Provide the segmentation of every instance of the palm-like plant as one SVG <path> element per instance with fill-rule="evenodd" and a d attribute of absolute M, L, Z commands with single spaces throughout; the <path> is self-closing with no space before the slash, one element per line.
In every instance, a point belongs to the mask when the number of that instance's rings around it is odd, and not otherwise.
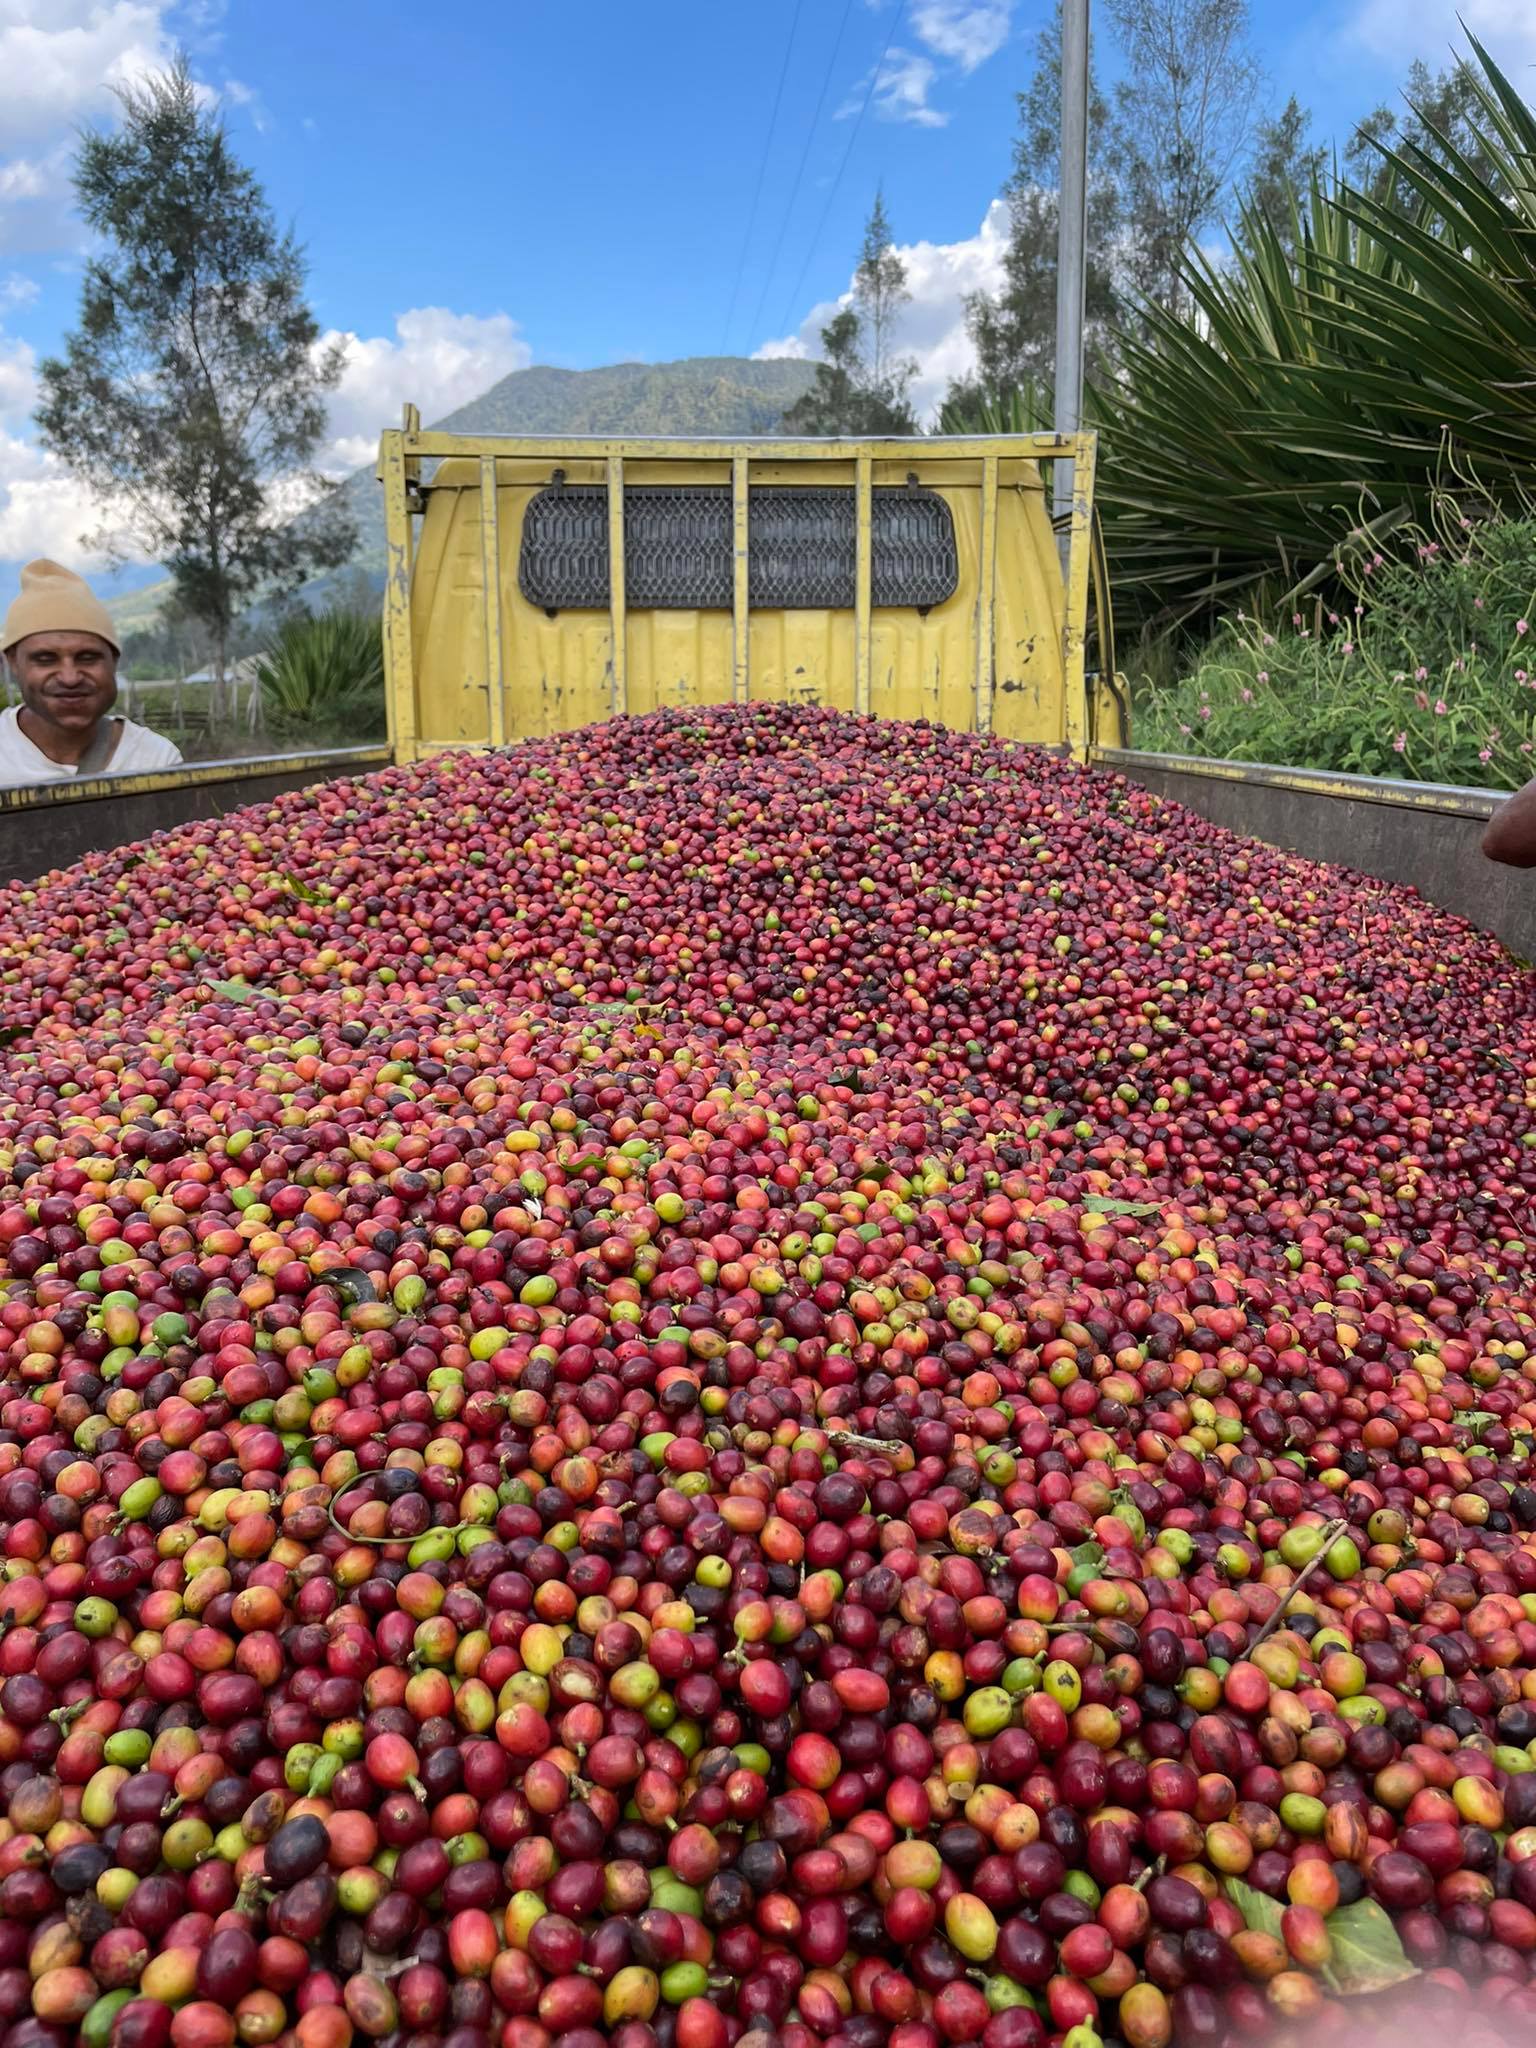
<path fill-rule="evenodd" d="M 1020 434 L 1050 431 L 1053 425 L 1049 395 L 1034 382 L 973 401 L 950 400 L 940 409 L 939 432 L 951 434 Z"/>
<path fill-rule="evenodd" d="M 1291 588 L 1327 569 L 1342 548 L 1371 547 L 1402 523 L 1426 517 L 1434 489 L 1461 480 L 1496 505 L 1517 497 L 1536 467 L 1536 121 L 1518 93 L 1479 45 L 1479 130 L 1497 174 L 1490 185 L 1448 141 L 1395 152 L 1369 190 L 1337 177 L 1315 182 L 1285 234 L 1253 211 L 1243 214 L 1234 260 L 1225 270 L 1192 256 L 1187 269 L 1198 318 L 1189 324 L 1151 310 L 1146 339 L 1127 342 L 1122 379 L 1097 391 L 1097 417 L 1107 441 L 1102 504 L 1112 567 L 1125 601 L 1142 616 L 1170 622 L 1219 611 L 1262 582 Z"/>
<path fill-rule="evenodd" d="M 1481 46 L 1474 43 L 1479 66 L 1477 135 L 1491 178 L 1443 136 L 1387 153 L 1378 176 L 1356 186 L 1336 172 L 1294 198 L 1292 219 L 1280 225 L 1251 208 L 1241 214 L 1231 261 L 1220 267 L 1192 252 L 1185 271 L 1193 319 L 1147 307 L 1139 332 L 1124 339 L 1116 374 L 1091 393 L 1090 416 L 1103 435 L 1098 492 L 1118 604 L 1146 625 L 1208 624 L 1248 598 L 1316 585 L 1351 550 L 1370 552 L 1402 524 L 1428 521 L 1433 495 L 1451 486 L 1495 509 L 1517 503 L 1536 471 L 1536 117 Z"/>
<path fill-rule="evenodd" d="M 280 737 L 322 743 L 345 739 L 366 739 L 384 731 L 384 680 L 380 620 L 345 611 L 316 615 L 300 614 L 285 621 L 258 662 L 257 675 L 268 730 Z"/>

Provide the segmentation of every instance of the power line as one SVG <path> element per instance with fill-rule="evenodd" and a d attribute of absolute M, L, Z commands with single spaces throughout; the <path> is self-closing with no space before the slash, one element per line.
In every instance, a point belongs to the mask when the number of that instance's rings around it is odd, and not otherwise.
<path fill-rule="evenodd" d="M 752 323 L 752 331 L 759 334 L 768 292 L 782 251 L 786 233 L 802 183 L 808 157 L 817 133 L 828 90 L 854 0 L 846 0 L 814 112 L 807 130 L 791 191 L 781 221 L 771 260 L 765 272 L 759 299 Z"/>
<path fill-rule="evenodd" d="M 799 276 L 790 297 L 783 324 L 787 330 L 807 274 L 824 230 L 861 129 L 905 9 L 906 0 L 898 0 L 881 54 L 871 74 L 869 83 L 811 242 L 808 246 Z"/>
<path fill-rule="evenodd" d="M 730 308 L 722 339 L 721 354 L 727 353 L 739 294 L 750 249 L 778 120 L 791 58 L 804 0 L 796 0 L 777 86 L 730 301 Z"/>

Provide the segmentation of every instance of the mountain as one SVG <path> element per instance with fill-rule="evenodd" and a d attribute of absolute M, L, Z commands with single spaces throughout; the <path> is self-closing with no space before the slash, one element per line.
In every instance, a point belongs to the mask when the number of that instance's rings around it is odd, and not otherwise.
<path fill-rule="evenodd" d="M 582 371 L 537 366 L 511 373 L 485 393 L 437 423 L 444 432 L 522 435 L 581 435 L 592 434 L 734 436 L 772 433 L 785 411 L 814 381 L 815 365 L 792 359 L 761 361 L 730 357 L 701 357 L 660 364 L 629 363 Z"/>
<path fill-rule="evenodd" d="M 699 357 L 667 363 L 627 363 L 580 371 L 538 365 L 513 373 L 433 425 L 444 432 L 522 436 L 624 435 L 634 437 L 676 435 L 739 437 L 772 434 L 789 406 L 814 382 L 815 365 L 794 359 L 760 361 L 733 357 Z M 381 590 L 384 561 L 383 497 L 370 465 L 345 480 L 339 493 L 357 525 L 358 539 L 348 564 L 306 586 L 301 598 L 313 609 L 323 609 L 335 591 L 357 592 L 360 571 Z M 169 583 L 157 583 L 114 602 L 109 608 L 124 632 L 148 628 L 169 592 Z"/>
<path fill-rule="evenodd" d="M 121 634 L 129 635 L 150 630 L 155 624 L 171 590 L 170 581 L 161 579 L 105 600 L 108 610 Z"/>
<path fill-rule="evenodd" d="M 814 382 L 815 365 L 802 361 L 708 357 L 663 364 L 631 363 L 583 371 L 536 366 L 509 374 L 489 390 L 435 424 L 439 430 L 458 434 L 523 436 L 626 435 L 752 436 L 772 433 L 791 404 Z M 340 492 L 359 529 L 351 562 L 382 578 L 384 555 L 383 494 L 370 466 L 347 479 Z"/>

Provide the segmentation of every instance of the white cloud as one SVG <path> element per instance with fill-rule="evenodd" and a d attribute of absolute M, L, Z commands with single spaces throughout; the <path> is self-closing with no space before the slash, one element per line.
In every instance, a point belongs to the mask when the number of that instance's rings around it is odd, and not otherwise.
<path fill-rule="evenodd" d="M 37 389 L 35 352 L 29 344 L 0 335 L 0 426 L 19 425 L 27 419 L 36 403 Z"/>
<path fill-rule="evenodd" d="M 911 8 L 909 17 L 914 34 L 925 46 L 939 56 L 958 64 L 963 71 L 970 72 L 998 52 L 1009 36 L 1014 0 L 922 0 Z"/>
<path fill-rule="evenodd" d="M 0 334 L 0 561 L 47 555 L 81 571 L 102 567 L 102 558 L 82 544 L 81 535 L 102 526 L 102 510 L 81 482 L 71 476 L 62 463 L 27 437 L 37 396 L 35 351 L 26 342 Z"/>
<path fill-rule="evenodd" d="M 52 161 L 23 158 L 14 158 L 0 164 L 0 204 L 37 199 L 43 196 L 52 182 Z"/>
<path fill-rule="evenodd" d="M 1007 209 L 1001 200 L 992 203 L 976 234 L 955 242 L 896 245 L 904 265 L 910 298 L 897 319 L 892 347 L 896 354 L 910 357 L 918 365 L 910 393 L 920 421 L 930 418 L 952 381 L 974 367 L 974 352 L 965 324 L 965 298 L 976 291 L 997 291 L 1003 282 L 1008 233 Z M 795 334 L 766 341 L 755 353 L 758 359 L 817 357 L 821 329 L 852 297 L 851 285 L 840 297 L 811 308 Z"/>
<path fill-rule="evenodd" d="M 948 124 L 949 112 L 932 104 L 933 87 L 955 71 L 968 75 L 995 54 L 1008 39 L 1015 0 L 914 0 L 905 19 L 922 51 L 890 46 L 881 58 L 871 86 L 868 72 L 834 114 L 837 120 L 857 116 L 867 101 L 882 120 L 934 128 Z M 867 0 L 871 6 L 881 6 L 881 0 Z"/>
<path fill-rule="evenodd" d="M 271 119 L 257 90 L 234 77 L 227 77 L 222 84 L 219 97 L 230 105 L 243 108 L 256 132 L 266 134 L 271 126 Z"/>
<path fill-rule="evenodd" d="M 107 109 L 111 93 L 164 66 L 173 53 L 166 25 L 167 7 L 158 0 L 0 0 L 0 150 L 13 151 Z"/>
<path fill-rule="evenodd" d="M 19 306 L 31 303 L 38 297 L 40 288 L 35 279 L 14 272 L 0 279 L 0 308 Z"/>
<path fill-rule="evenodd" d="M 1401 65 L 1419 56 L 1435 70 L 1448 62 L 1452 49 L 1468 54 L 1467 32 L 1477 37 L 1518 85 L 1522 69 L 1536 63 L 1536 0 L 1438 0 L 1430 8 L 1406 8 L 1400 0 L 1364 0 L 1354 17 L 1353 33 L 1368 49 Z"/>
<path fill-rule="evenodd" d="M 174 54 L 169 0 L 0 0 L 0 250 L 51 251 L 80 244 L 83 231 L 73 212 L 70 172 L 76 134 L 83 125 L 111 116 L 115 93 L 168 64 Z"/>
<path fill-rule="evenodd" d="M 929 127 L 943 126 L 948 122 L 949 114 L 930 105 L 928 97 L 938 76 L 938 68 L 930 58 L 894 46 L 886 52 L 875 75 L 871 102 L 879 118 Z M 833 116 L 839 120 L 858 116 L 870 93 L 868 73 Z"/>
<path fill-rule="evenodd" d="M 61 143 L 41 153 L 0 160 L 0 250 L 12 256 L 78 250 L 84 239 L 82 226 L 74 212 L 70 175 L 71 144 Z"/>
<path fill-rule="evenodd" d="M 766 341 L 753 352 L 752 360 L 807 360 L 813 358 L 814 351 L 811 345 L 798 334 Z M 830 302 L 826 310 L 833 310 L 835 302 Z M 812 321 L 809 317 L 805 326 L 811 329 Z"/>
<path fill-rule="evenodd" d="M 56 457 L 0 429 L 0 561 L 27 560 L 43 554 L 84 573 L 104 567 L 103 557 L 82 544 L 81 536 L 102 526 L 103 512 L 82 483 L 68 473 Z M 130 558 L 139 562 L 148 558 L 135 554 Z"/>
<path fill-rule="evenodd" d="M 397 424 L 404 401 L 417 403 L 425 420 L 433 420 L 486 390 L 504 375 L 528 365 L 533 355 L 515 323 L 505 312 L 482 317 L 429 306 L 398 314 L 393 337 L 366 337 L 333 331 L 322 338 L 321 347 L 344 343 L 347 364 L 330 404 L 331 440 L 322 464 L 330 473 L 347 473 L 373 459 L 382 427 Z"/>

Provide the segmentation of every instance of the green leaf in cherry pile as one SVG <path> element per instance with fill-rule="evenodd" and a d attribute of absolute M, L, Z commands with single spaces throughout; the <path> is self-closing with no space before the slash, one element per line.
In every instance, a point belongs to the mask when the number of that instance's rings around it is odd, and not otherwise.
<path fill-rule="evenodd" d="M 283 1000 L 276 992 L 235 981 L 210 981 L 207 985 L 214 994 L 232 1001 L 250 1003 L 265 1001 L 278 1002 Z"/>
<path fill-rule="evenodd" d="M 1247 1927 L 1283 1941 L 1282 1928 L 1283 1907 L 1278 1901 L 1256 1888 L 1245 1884 L 1235 1877 L 1229 1876 L 1224 1881 L 1224 1888 L 1229 1899 L 1241 1914 Z"/>
<path fill-rule="evenodd" d="M 1363 1995 L 1388 1989 L 1418 1974 L 1405 1952 L 1391 1918 L 1375 1900 L 1362 1899 L 1333 1911 L 1325 1922 L 1332 1945 L 1332 1956 L 1319 1972 L 1330 1990 L 1340 1995 Z"/>

